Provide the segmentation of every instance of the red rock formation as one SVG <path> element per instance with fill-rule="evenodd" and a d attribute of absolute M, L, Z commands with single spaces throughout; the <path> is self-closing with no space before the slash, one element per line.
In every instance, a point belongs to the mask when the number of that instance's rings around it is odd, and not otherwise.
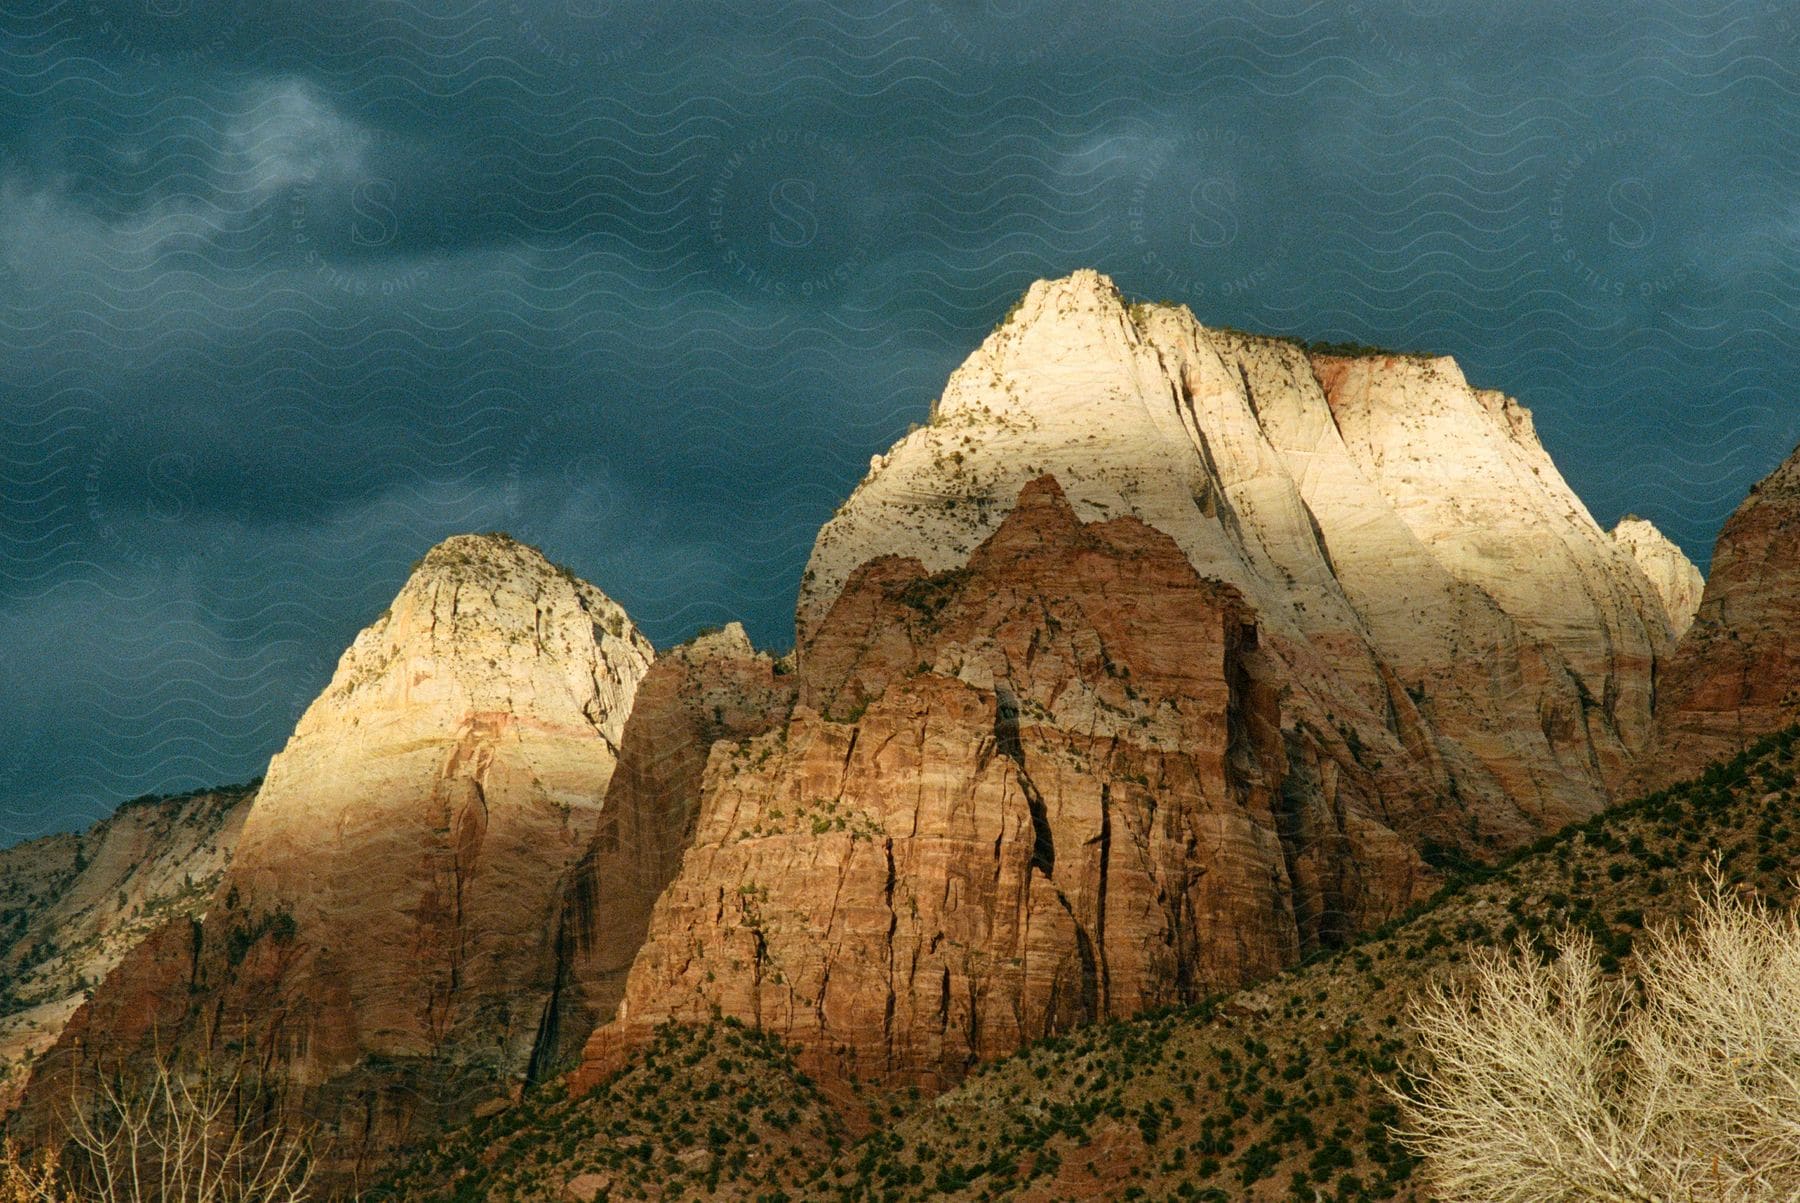
<path fill-rule="evenodd" d="M 619 763 L 610 783 L 596 836 L 566 885 L 557 927 L 562 969 L 553 1029 L 542 1044 L 545 1071 L 576 1054 L 597 1024 L 612 1019 L 622 996 L 626 974 L 643 941 L 653 905 L 675 875 L 694 836 L 704 769 L 715 741 L 740 742 L 784 722 L 793 703 L 794 682 L 768 655 L 755 653 L 741 625 L 732 623 L 721 631 L 699 637 L 660 656 L 641 683 L 622 737 Z"/>
<path fill-rule="evenodd" d="M 800 654 L 800 701 L 786 727 L 738 745 L 717 745 L 707 766 L 694 844 L 656 907 L 616 1022 L 595 1033 L 576 1084 L 592 1083 L 659 1022 L 733 1014 L 802 1044 L 815 1071 L 939 1088 L 976 1063 L 1076 1024 L 1193 998 L 1270 975 L 1325 939 L 1404 905 L 1425 878 L 1415 856 L 1373 816 L 1329 809 L 1316 788 L 1285 789 L 1289 760 L 1254 616 L 1234 588 L 1201 580 L 1173 540 L 1132 518 L 1082 526 L 1052 478 L 1028 485 L 1013 513 L 961 568 L 930 576 L 916 561 L 883 557 L 859 568 Z"/>
<path fill-rule="evenodd" d="M 253 785 L 133 799 L 83 833 L 54 835 L 0 851 L 0 910 L 10 917 L 0 938 L 0 1074 L 0 1114 L 11 1110 L 23 1092 L 34 1059 L 49 1049 L 79 1008 L 90 987 L 105 979 L 132 949 L 173 918 L 199 919 L 225 870 L 255 792 Z"/>
<path fill-rule="evenodd" d="M 1800 449 L 1753 489 L 1720 531 L 1698 613 L 1658 678 L 1656 704 L 1659 745 L 1645 777 L 1647 786 L 1661 786 L 1694 774 L 1713 759 L 1733 755 L 1750 741 L 1800 718 Z"/>
<path fill-rule="evenodd" d="M 130 1066 L 150 1055 L 248 1061 L 282 1080 L 290 1107 L 323 1127 L 328 1174 L 351 1181 L 393 1152 L 518 1091 L 539 1059 L 558 981 L 555 929 L 563 882 L 593 840 L 627 710 L 652 653 L 617 605 L 529 549 L 502 536 L 458 536 L 431 550 L 385 614 L 359 636 L 268 772 L 193 948 L 167 932 L 112 973 L 34 1076 L 25 1098 L 39 1119 L 67 1098 L 71 1075 Z"/>
<path fill-rule="evenodd" d="M 195 981 L 201 923 L 184 916 L 158 926 L 129 951 L 99 989 L 75 1011 L 52 1050 L 32 1074 L 26 1117 L 28 1130 L 37 1130 L 68 1101 L 73 1084 L 69 1073 L 86 1050 L 95 1048 L 160 1050 L 177 1041 L 185 1023 Z"/>

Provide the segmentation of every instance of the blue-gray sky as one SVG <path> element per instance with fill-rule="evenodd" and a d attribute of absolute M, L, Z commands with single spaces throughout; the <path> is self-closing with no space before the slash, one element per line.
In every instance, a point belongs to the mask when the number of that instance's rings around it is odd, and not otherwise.
<path fill-rule="evenodd" d="M 1630 510 L 1651 517 L 1704 565 L 1722 517 L 1800 438 L 1794 364 L 1800 345 L 1800 15 L 1787 5 L 1439 0 L 1188 2 L 1005 0 L 679 4 L 661 0 L 15 0 L 0 17 L 0 824 L 8 838 L 89 822 L 123 797 L 257 775 L 357 629 L 380 611 L 424 548 L 458 530 L 508 529 L 602 586 L 661 644 L 735 617 L 764 645 L 787 646 L 795 587 L 815 531 L 877 453 L 923 416 L 945 378 L 1032 278 L 1097 265 L 1134 295 L 1188 301 L 1207 323 L 1455 353 L 1473 380 L 1523 398 L 1554 458 L 1603 524 Z"/>

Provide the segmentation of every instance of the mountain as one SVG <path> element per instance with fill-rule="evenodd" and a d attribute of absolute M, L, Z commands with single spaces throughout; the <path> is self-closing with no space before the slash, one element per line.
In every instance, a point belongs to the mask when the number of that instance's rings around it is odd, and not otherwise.
<path fill-rule="evenodd" d="M 1604 806 L 1651 738 L 1651 674 L 1674 640 L 1668 610 L 1635 556 L 1596 525 L 1537 442 L 1528 410 L 1498 393 L 1472 388 L 1448 357 L 1315 353 L 1294 342 L 1202 327 L 1184 306 L 1127 304 L 1106 277 L 1082 271 L 1032 285 L 1012 314 L 952 376 L 929 421 L 883 455 L 819 536 L 801 587 L 797 618 L 802 648 L 857 565 L 878 554 L 914 557 L 934 572 L 955 566 L 998 525 L 1025 480 L 1053 473 L 1084 520 L 1131 514 L 1173 538 L 1201 576 L 1233 584 L 1259 616 L 1265 649 L 1283 665 L 1294 695 L 1283 715 L 1293 754 L 1342 805 L 1384 815 L 1403 833 L 1491 854 Z M 1329 769 L 1349 738 L 1388 770 L 1380 782 L 1331 785 Z"/>
<path fill-rule="evenodd" d="M 1800 448 L 1752 490 L 1724 524 L 1714 549 L 1712 567 L 1695 618 L 1658 678 L 1656 709 L 1658 744 L 1641 777 L 1652 787 L 1677 780 L 1708 759 L 1730 755 L 1747 742 L 1789 723 L 1800 704 L 1800 589 L 1795 588 L 1800 567 L 1800 452 Z"/>
<path fill-rule="evenodd" d="M 1038 1037 L 1257 980 L 1405 905 L 1429 874 L 1411 848 L 1370 816 L 1334 809 L 1304 785 L 1289 789 L 1276 683 L 1260 650 L 1256 617 L 1233 588 L 1203 581 L 1170 538 L 1129 517 L 1082 525 L 1052 477 L 1027 484 L 1011 513 L 961 568 L 930 575 L 917 561 L 882 557 L 860 567 L 798 655 L 798 701 L 789 720 L 771 733 L 712 752 L 692 846 L 653 912 L 615 1023 L 596 1032 L 577 1084 L 593 1080 L 662 1023 L 730 1015 L 800 1044 L 803 1065 L 832 1088 L 856 1078 L 942 1090 L 974 1066 Z"/>
<path fill-rule="evenodd" d="M 22 1092 L 31 1063 L 54 1043 L 91 988 L 100 983 L 151 930 L 172 919 L 200 916 L 223 873 L 256 790 L 254 785 L 133 799 L 83 833 L 53 835 L 0 851 L 0 1114 L 11 1109 Z"/>
<path fill-rule="evenodd" d="M 571 1096 L 556 1087 L 523 1108 L 457 1133 L 404 1169 L 383 1197 L 416 1202 L 508 1197 L 526 1203 L 607 1198 L 855 1201 L 1145 1199 L 1263 1202 L 1296 1199 L 1429 1201 L 1429 1183 L 1393 1133 L 1399 1112 L 1385 1089 L 1416 1063 L 1406 1009 L 1421 983 L 1456 973 L 1471 946 L 1546 945 L 1562 929 L 1588 930 L 1605 952 L 1606 971 L 1631 976 L 1637 937 L 1692 910 L 1691 888 L 1716 853 L 1736 890 L 1784 906 L 1800 902 L 1791 868 L 1800 858 L 1800 825 L 1794 821 L 1800 728 L 1788 727 L 1686 784 L 1617 806 L 1531 846 L 1500 865 L 1457 876 L 1422 905 L 1352 944 L 1242 991 L 1056 1036 L 978 1070 L 962 1085 L 926 1101 L 914 1093 L 865 1091 L 829 1106 L 783 1045 L 728 1023 L 666 1027 L 594 1093 Z"/>
<path fill-rule="evenodd" d="M 453 537 L 426 554 L 387 612 L 358 636 L 269 769 L 202 923 L 181 920 L 156 933 L 106 981 L 34 1074 L 26 1098 L 38 1114 L 68 1091 L 70 1079 L 161 1050 L 228 1060 L 239 1055 L 285 1074 L 289 1106 L 329 1121 L 328 1169 L 346 1175 L 480 1107 L 515 1098 L 530 1073 L 553 1006 L 558 973 L 554 925 L 565 880 L 593 839 L 630 704 L 654 653 L 614 602 L 508 537 Z"/>
<path fill-rule="evenodd" d="M 735 623 L 703 634 L 660 655 L 643 678 L 622 734 L 619 763 L 607 790 L 600 823 L 586 851 L 566 881 L 557 920 L 558 984 L 551 1028 L 542 1046 L 545 1071 L 576 1056 L 594 1027 L 613 1018 L 624 992 L 626 976 L 644 941 L 654 904 L 677 875 L 699 822 L 704 773 L 714 744 L 721 739 L 734 746 L 783 724 L 796 695 L 789 666 L 754 650 L 741 625 Z"/>
<path fill-rule="evenodd" d="M 1611 530 L 1611 538 L 1631 554 L 1655 588 L 1665 607 L 1673 633 L 1678 637 L 1688 630 L 1699 607 L 1704 584 L 1704 577 L 1679 548 L 1649 521 L 1634 515 L 1626 515 Z"/>
<path fill-rule="evenodd" d="M 589 1040 L 576 1086 L 600 1080 L 662 1023 L 726 1015 L 783 1035 L 830 1091 L 857 1080 L 942 1090 L 978 1063 L 1059 1031 L 1257 980 L 1392 915 L 1437 880 L 1431 866 L 1518 845 L 1599 807 L 1649 744 L 1653 671 L 1673 645 L 1671 613 L 1632 549 L 1599 528 L 1557 474 L 1516 402 L 1469 387 L 1449 360 L 1312 353 L 1293 343 L 1204 330 L 1184 308 L 1127 305 L 1103 276 L 1041 281 L 951 380 L 930 422 L 883 457 L 820 535 L 799 595 L 795 709 L 766 734 L 715 748 L 702 778 L 691 846 L 651 912 L 615 1018 Z"/>
<path fill-rule="evenodd" d="M 269 772 L 205 914 L 158 927 L 106 978 L 33 1071 L 20 1131 L 38 1130 L 74 1075 L 109 1070 L 172 1044 L 181 1056 L 246 1057 L 277 1071 L 293 1113 L 325 1122 L 328 1181 L 350 1186 L 476 1116 L 523 1139 L 517 1124 L 625 1080 L 680 1131 L 707 1114 L 709 1148 L 736 1157 L 748 1130 L 778 1153 L 787 1115 L 808 1134 L 782 1161 L 715 1165 L 722 1178 L 788 1192 L 839 1142 L 1016 1051 L 1244 989 L 1344 948 L 1466 869 L 1592 817 L 1654 765 L 1699 767 L 1693 747 L 1661 748 L 1686 682 L 1729 669 L 1739 640 L 1778 640 L 1786 525 L 1773 489 L 1678 645 L 1694 570 L 1648 523 L 1602 531 L 1560 478 L 1516 401 L 1469 386 L 1452 360 L 1307 345 L 1201 327 L 1184 307 L 1126 304 L 1104 276 L 1084 272 L 1038 284 L 952 378 L 927 424 L 883 456 L 820 534 L 799 593 L 794 654 L 763 656 L 734 625 L 656 656 L 615 603 L 505 536 L 459 536 L 430 551 L 387 612 L 359 636 Z M 674 1064 L 775 1107 L 751 1128 L 671 1082 Z M 682 1044 L 669 1027 L 734 1023 L 768 1039 Z M 915 1186 L 933 1172 L 863 1150 Z M 575 1196 L 620 1180 L 592 1168 Z"/>

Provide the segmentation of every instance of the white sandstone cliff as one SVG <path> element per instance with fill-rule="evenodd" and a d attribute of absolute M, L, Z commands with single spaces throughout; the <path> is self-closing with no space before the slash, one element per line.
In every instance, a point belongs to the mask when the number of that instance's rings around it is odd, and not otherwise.
<path fill-rule="evenodd" d="M 1613 540 L 1632 554 L 1662 599 L 1674 634 L 1678 639 L 1691 625 L 1698 610 L 1705 584 L 1702 574 L 1677 545 L 1670 541 L 1651 521 L 1628 514 L 1616 524 L 1611 533 Z"/>
<path fill-rule="evenodd" d="M 554 924 L 560 880 L 591 841 L 627 714 L 654 652 L 617 604 L 528 548 L 502 536 L 456 536 L 430 551 L 384 615 L 359 635 L 267 774 L 227 878 L 224 904 L 209 915 L 208 947 L 217 950 L 221 923 L 259 934 L 276 914 L 290 916 L 296 956 L 275 975 L 298 1031 L 286 1034 L 302 1077 L 320 1081 L 366 1057 L 437 1056 L 481 1065 L 503 1077 L 523 1073 L 554 984 Z"/>
<path fill-rule="evenodd" d="M 955 565 L 998 524 L 1024 481 L 1052 472 L 1083 519 L 1132 514 L 1172 536 L 1199 571 L 1242 589 L 1295 683 L 1289 727 L 1339 735 L 1357 762 L 1385 780 L 1355 801 L 1399 827 L 1502 843 L 1598 809 L 1649 736 L 1649 668 L 1672 638 L 1662 600 L 1636 560 L 1596 525 L 1537 442 L 1527 411 L 1506 397 L 1471 388 L 1449 358 L 1312 356 L 1294 342 L 1204 329 L 1185 307 L 1128 305 L 1103 275 L 1085 271 L 1033 285 L 1009 319 L 952 375 L 929 423 L 871 462 L 870 473 L 819 536 L 799 595 L 798 628 L 802 647 L 854 567 L 883 552 L 916 557 L 935 570 Z M 1322 760 L 1315 785 L 1330 792 L 1341 777 Z"/>

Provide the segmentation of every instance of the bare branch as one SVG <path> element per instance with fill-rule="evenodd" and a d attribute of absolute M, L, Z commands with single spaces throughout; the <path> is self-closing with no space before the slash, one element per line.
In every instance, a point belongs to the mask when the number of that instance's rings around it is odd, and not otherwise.
<path fill-rule="evenodd" d="M 1478 953 L 1463 981 L 1432 986 L 1415 1002 L 1412 1017 L 1426 1069 L 1398 1096 L 1408 1120 L 1401 1136 L 1428 1165 L 1438 1197 L 1449 1203 L 1550 1203 L 1565 1200 L 1654 1203 L 1671 1199 L 1737 1203 L 1800 1198 L 1800 919 L 1736 897 L 1715 866 L 1697 895 L 1698 913 L 1689 928 L 1653 931 L 1639 949 L 1640 1002 L 1622 982 L 1602 974 L 1594 947 L 1584 934 L 1565 936 L 1550 964 L 1521 944 L 1510 953 Z"/>

